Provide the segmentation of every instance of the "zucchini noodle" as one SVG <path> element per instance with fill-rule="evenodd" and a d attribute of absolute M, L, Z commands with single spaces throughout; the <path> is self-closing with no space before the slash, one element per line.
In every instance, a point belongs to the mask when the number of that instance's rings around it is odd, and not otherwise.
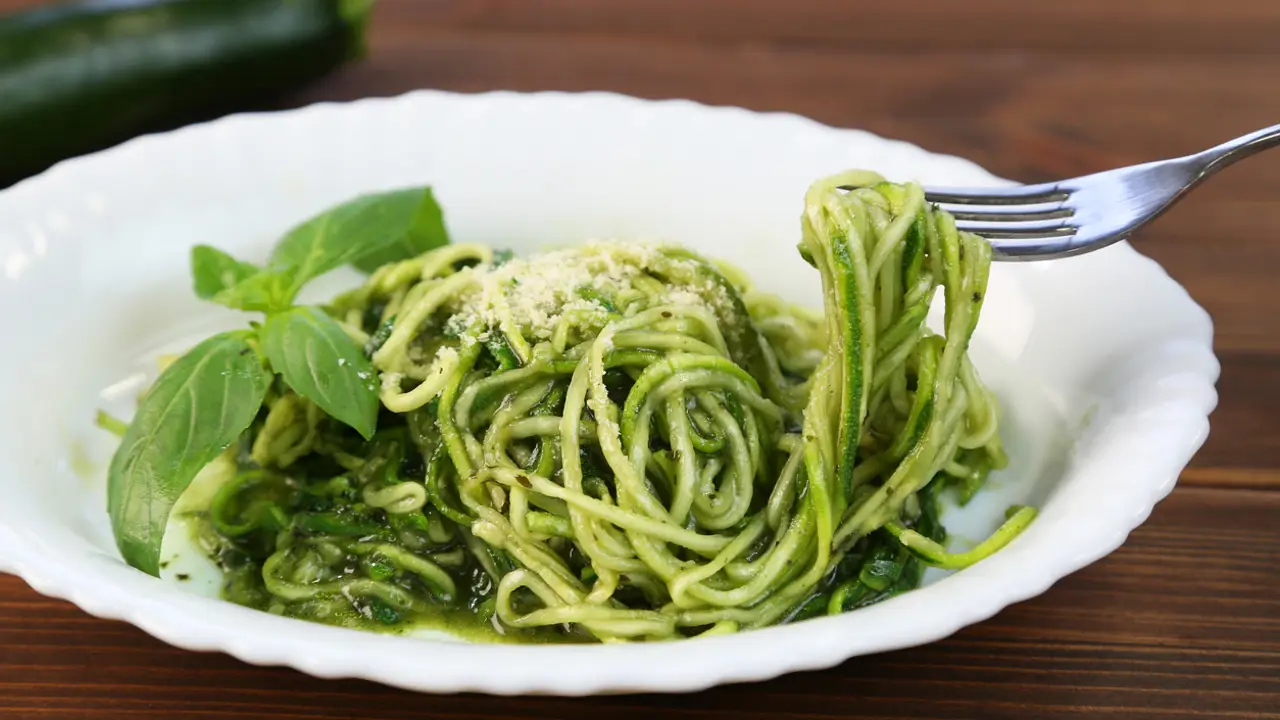
<path fill-rule="evenodd" d="M 966 354 L 986 293 L 991 251 L 984 239 L 957 231 L 952 217 L 926 203 L 920 186 L 890 184 L 872 173 L 850 172 L 818 181 L 806 192 L 799 251 L 822 278 L 823 309 L 815 313 L 756 290 L 739 270 L 675 246 L 595 243 L 516 260 L 482 245 L 452 245 L 382 267 L 324 309 L 362 343 L 380 376 L 381 418 L 374 439 L 365 441 L 278 382 L 238 449 L 238 471 L 216 491 L 200 534 L 206 548 L 226 569 L 228 598 L 273 612 L 341 624 L 399 627 L 451 608 L 516 638 L 616 642 L 721 634 L 860 607 L 917 586 L 925 565 L 961 568 L 1004 546 L 1035 512 L 1022 509 L 991 540 L 966 553 L 948 553 L 938 514 L 939 493 L 950 487 L 965 502 L 1006 459 L 998 436 L 999 408 Z M 935 298 L 944 304 L 941 334 L 924 324 Z"/>

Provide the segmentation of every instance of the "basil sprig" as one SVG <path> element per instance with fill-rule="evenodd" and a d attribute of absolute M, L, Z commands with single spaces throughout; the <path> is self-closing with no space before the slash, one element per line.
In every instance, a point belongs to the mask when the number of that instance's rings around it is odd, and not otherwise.
<path fill-rule="evenodd" d="M 257 415 L 272 377 L 251 344 L 248 331 L 216 335 L 202 342 L 168 367 L 146 393 L 111 462 L 108 479 L 108 510 L 116 540 L 126 562 L 149 573 L 157 575 L 161 543 L 169 515 L 180 495 L 204 467 L 239 437 Z"/>
<path fill-rule="evenodd" d="M 157 576 L 162 539 L 174 504 L 204 466 L 238 439 L 261 410 L 266 392 L 277 374 L 294 391 L 368 439 L 374 434 L 379 406 L 377 374 L 358 342 L 320 308 L 292 305 L 306 283 L 347 263 L 367 272 L 383 264 L 407 259 L 449 243 L 442 212 L 430 189 L 422 187 L 361 196 L 327 210 L 290 230 L 276 245 L 264 267 L 244 262 L 210 246 L 197 246 L 191 253 L 193 288 L 198 297 L 241 310 L 263 312 L 267 320 L 254 329 L 214 335 L 168 366 L 144 396 L 111 462 L 108 480 L 108 510 L 118 547 L 127 563 Z"/>
<path fill-rule="evenodd" d="M 253 264 L 242 262 L 222 251 L 207 245 L 200 245 L 193 248 L 191 255 L 191 263 L 195 293 L 201 299 L 211 299 L 229 288 L 237 285 L 262 271 Z"/>
<path fill-rule="evenodd" d="M 287 309 L 307 282 L 349 263 L 368 273 L 386 263 L 413 257 L 448 243 L 442 212 L 429 188 L 413 188 L 362 196 L 339 205 L 294 227 L 276 244 L 265 269 L 237 278 L 237 282 L 222 287 L 212 297 L 213 301 L 238 309 L 271 312 Z M 193 252 L 193 270 L 199 295 L 201 276 L 210 272 L 207 261 L 200 262 Z"/>

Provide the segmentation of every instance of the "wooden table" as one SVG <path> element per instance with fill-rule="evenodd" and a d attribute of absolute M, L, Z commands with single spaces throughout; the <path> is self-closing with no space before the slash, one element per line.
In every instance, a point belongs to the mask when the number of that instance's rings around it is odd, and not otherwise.
<path fill-rule="evenodd" d="M 254 668 L 225 656 L 177 651 L 122 623 L 93 619 L 69 604 L 40 597 L 18 579 L 0 575 L 0 718 L 433 718 L 437 717 L 960 718 L 1047 720 L 1054 718 L 1280 718 L 1280 394 L 1280 152 L 1237 167 L 1204 187 L 1134 241 L 1160 262 L 1214 315 L 1223 373 L 1211 437 L 1170 497 L 1120 551 L 1033 599 L 934 645 L 850 661 L 838 668 L 686 696 L 625 696 L 586 700 L 414 695 L 365 682 L 318 680 L 291 670 Z M 848 0 L 380 0 L 368 60 L 282 102 L 284 106 L 398 93 L 416 88 L 611 90 L 648 97 L 684 97 L 763 110 L 788 110 L 971 158 L 998 174 L 1025 181 L 1042 181 L 1190 151 L 1280 120 L 1280 0 L 915 0 L 907 3 Z M 0 0 L 1 11 L 39 0 Z"/>

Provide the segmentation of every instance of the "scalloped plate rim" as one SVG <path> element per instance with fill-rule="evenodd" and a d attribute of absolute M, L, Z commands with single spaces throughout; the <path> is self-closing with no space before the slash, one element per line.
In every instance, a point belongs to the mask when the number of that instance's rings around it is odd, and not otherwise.
<path fill-rule="evenodd" d="M 169 644 L 195 650 L 219 650 L 256 665 L 287 665 L 317 676 L 362 678 L 408 689 L 441 692 L 475 691 L 503 695 L 534 693 L 569 695 L 649 691 L 690 692 L 725 683 L 760 680 L 790 672 L 830 667 L 853 656 L 908 647 L 941 639 L 1012 604 L 1041 594 L 1058 580 L 1114 551 L 1173 488 L 1179 473 L 1208 435 L 1208 415 L 1217 401 L 1212 386 L 1217 377 L 1217 365 L 1194 378 L 1210 392 L 1176 398 L 1189 416 L 1160 462 L 1143 479 L 1143 497 L 1104 533 L 1091 537 L 1086 548 L 1052 566 L 1024 569 L 1018 583 L 989 593 L 978 585 L 979 565 L 946 581 L 959 610 L 904 632 L 889 628 L 872 638 L 847 638 L 839 631 L 850 624 L 849 614 L 723 637 L 620 646 L 537 646 L 462 644 L 411 646 L 391 637 L 296 622 L 300 631 L 268 636 L 226 634 L 223 622 L 181 614 L 180 602 L 164 591 L 152 596 L 132 596 L 119 586 L 89 586 L 37 543 L 24 542 L 17 531 L 0 525 L 0 567 L 21 577 L 43 594 L 71 601 L 94 616 L 127 621 Z M 637 112 L 691 112 L 750 117 L 752 122 L 793 124 L 807 132 L 838 132 L 865 142 L 887 144 L 934 162 L 956 163 L 997 183 L 1005 183 L 964 158 L 931 153 L 910 143 L 882 138 L 866 131 L 834 128 L 793 113 L 752 111 L 728 106 L 711 106 L 687 100 L 647 100 L 606 92 L 573 93 L 561 92 L 523 93 L 504 91 L 472 94 L 422 90 L 391 98 L 368 98 L 348 103 L 322 102 L 292 111 L 239 114 L 169 132 L 136 138 L 109 150 L 63 162 L 0 193 L 0 199 L 55 190 L 60 183 L 73 183 L 81 168 L 125 159 L 135 148 L 220 127 L 253 126 L 303 116 L 353 112 L 415 102 L 556 102 L 574 104 L 608 103 L 634 105 Z M 1155 263 L 1125 244 L 1110 249 L 1116 262 L 1129 262 L 1155 282 L 1177 284 Z M 410 658 L 450 655 L 449 662 L 434 660 L 423 665 L 375 666 L 361 659 L 368 652 L 397 651 Z M 1202 331 L 1188 341 L 1212 348 L 1209 316 L 1182 291 L 1189 311 L 1198 314 Z M 533 662 L 533 671 L 503 675 L 478 671 L 495 663 L 510 667 Z M 885 612 L 885 604 L 856 612 L 898 616 L 921 591 L 903 596 L 896 612 Z M 345 653 L 322 643 L 328 639 L 360 651 Z M 789 658 L 771 657 L 788 648 L 806 652 Z M 557 673 L 547 673 L 536 666 L 557 666 Z M 631 678 L 627 670 L 638 667 L 647 669 Z M 250 615 L 237 616 L 254 625 Z"/>

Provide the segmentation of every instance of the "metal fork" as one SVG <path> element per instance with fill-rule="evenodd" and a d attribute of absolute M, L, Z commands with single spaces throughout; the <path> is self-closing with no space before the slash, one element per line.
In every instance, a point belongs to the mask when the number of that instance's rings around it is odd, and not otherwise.
<path fill-rule="evenodd" d="M 1274 125 L 1193 155 L 1131 166 L 1052 183 L 1000 188 L 925 188 L 926 200 L 953 214 L 959 228 L 990 239 L 995 259 L 1015 261 L 1038 260 L 1067 257 L 1097 250 L 1123 239 L 1165 211 L 1200 181 L 1238 160 L 1280 143 L 1280 125 Z"/>

